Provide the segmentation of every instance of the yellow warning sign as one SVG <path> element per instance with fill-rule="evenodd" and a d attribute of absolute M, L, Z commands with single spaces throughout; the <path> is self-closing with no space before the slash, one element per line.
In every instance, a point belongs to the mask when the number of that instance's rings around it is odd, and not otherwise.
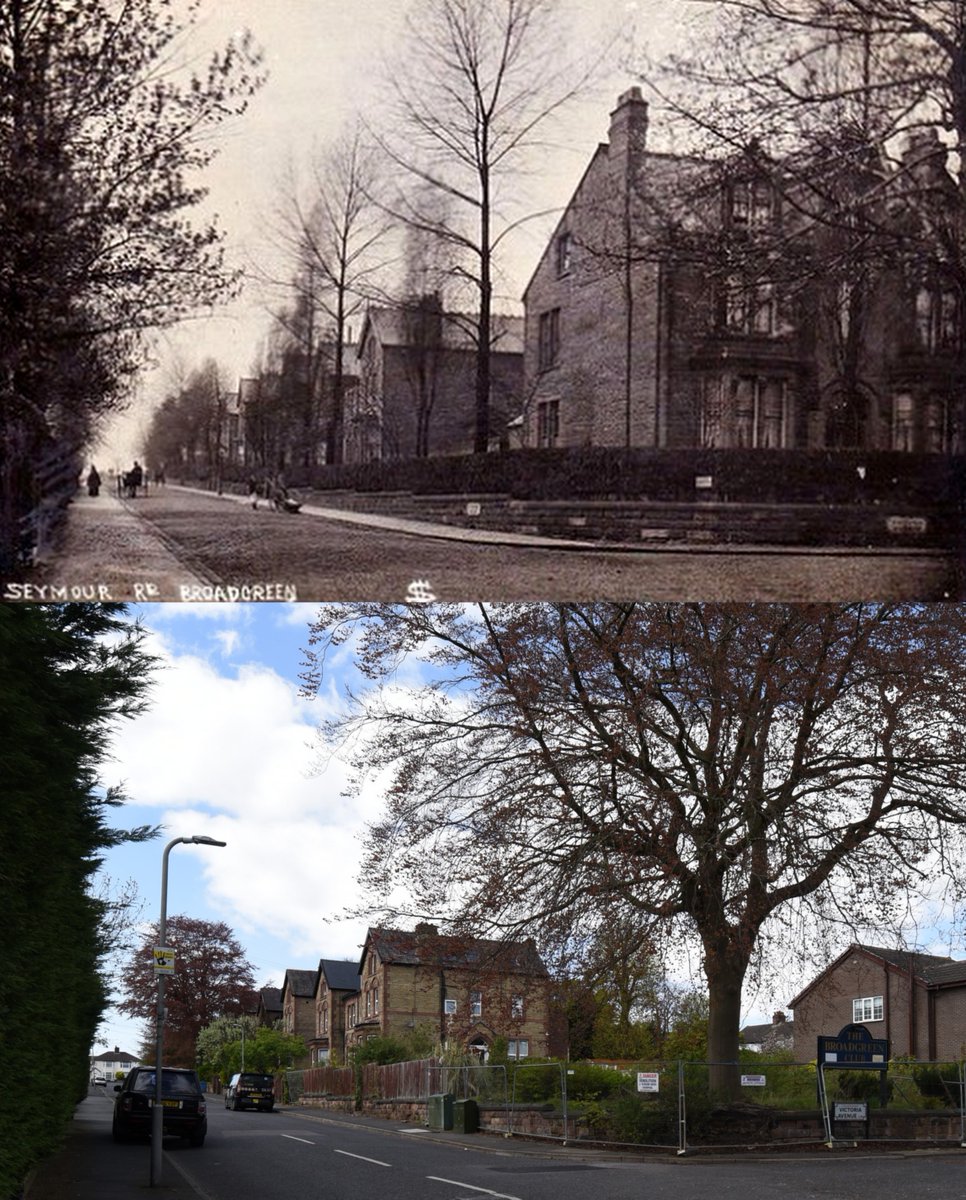
<path fill-rule="evenodd" d="M 173 948 L 156 946 L 153 949 L 154 968 L 155 974 L 173 974 L 175 967 L 175 953 Z"/>

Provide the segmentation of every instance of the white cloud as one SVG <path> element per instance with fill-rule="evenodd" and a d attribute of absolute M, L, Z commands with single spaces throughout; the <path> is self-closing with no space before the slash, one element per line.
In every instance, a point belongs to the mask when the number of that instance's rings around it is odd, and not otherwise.
<path fill-rule="evenodd" d="M 216 630 L 214 637 L 220 648 L 221 653 L 224 658 L 230 658 L 241 644 L 241 635 L 237 629 Z"/>
<path fill-rule="evenodd" d="M 179 846 L 179 855 L 195 855 L 198 876 L 204 879 L 208 905 L 235 929 L 242 942 L 275 943 L 271 963 L 254 962 L 259 983 L 290 966 L 315 967 L 319 957 L 356 958 L 367 922 L 339 920 L 356 898 L 362 828 L 382 807 L 382 789 L 369 785 L 357 801 L 343 797 L 348 771 L 341 759 L 329 756 L 320 774 L 312 778 L 314 728 L 331 710 L 324 698 L 309 701 L 299 696 L 296 685 L 265 665 L 251 662 L 222 668 L 195 653 L 177 653 L 165 637 L 151 631 L 148 648 L 161 659 L 148 712 L 116 731 L 112 761 L 103 769 L 104 783 L 124 782 L 132 802 L 152 808 L 172 836 L 202 833 L 228 843 L 223 851 L 189 844 Z"/>

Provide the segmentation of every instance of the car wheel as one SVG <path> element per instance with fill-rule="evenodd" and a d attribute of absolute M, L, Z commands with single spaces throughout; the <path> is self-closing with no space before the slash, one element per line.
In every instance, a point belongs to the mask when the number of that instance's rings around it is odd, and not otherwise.
<path fill-rule="evenodd" d="M 115 1118 L 112 1122 L 112 1138 L 115 1143 L 122 1143 L 127 1141 L 128 1139 L 126 1134 L 120 1126 Z"/>
<path fill-rule="evenodd" d="M 231 1107 L 232 1111 L 238 1111 L 239 1107 L 239 1102 L 237 1097 L 233 1099 Z"/>

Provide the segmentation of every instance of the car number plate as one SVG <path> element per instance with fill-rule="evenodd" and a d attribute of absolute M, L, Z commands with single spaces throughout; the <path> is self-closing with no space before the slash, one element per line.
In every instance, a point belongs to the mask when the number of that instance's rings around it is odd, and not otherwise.
<path fill-rule="evenodd" d="M 162 1103 L 165 1108 L 174 1108 L 176 1109 L 181 1107 L 181 1102 L 177 1100 L 173 1099 L 164 1099 Z"/>

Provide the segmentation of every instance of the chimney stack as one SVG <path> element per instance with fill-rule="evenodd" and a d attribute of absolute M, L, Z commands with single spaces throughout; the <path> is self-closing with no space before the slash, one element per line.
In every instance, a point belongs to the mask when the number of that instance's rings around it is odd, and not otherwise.
<path fill-rule="evenodd" d="M 648 104 L 642 97 L 640 87 L 634 85 L 618 97 L 617 106 L 610 115 L 609 144 L 609 157 L 614 164 L 620 162 L 630 165 L 643 155 L 646 145 L 646 138 L 648 123 Z"/>

